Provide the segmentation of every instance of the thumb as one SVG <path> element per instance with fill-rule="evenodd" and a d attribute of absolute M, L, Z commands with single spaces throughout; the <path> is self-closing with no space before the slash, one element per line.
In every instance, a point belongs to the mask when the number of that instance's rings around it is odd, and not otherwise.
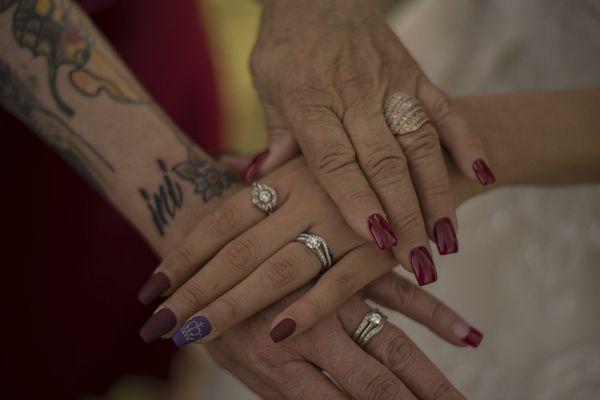
<path fill-rule="evenodd" d="M 271 105 L 265 104 L 264 106 L 268 136 L 269 148 L 261 153 L 255 156 L 246 168 L 243 174 L 243 178 L 245 182 L 249 182 L 272 171 L 287 161 L 293 158 L 299 153 L 299 149 L 294 137 L 290 129 L 276 109 Z"/>

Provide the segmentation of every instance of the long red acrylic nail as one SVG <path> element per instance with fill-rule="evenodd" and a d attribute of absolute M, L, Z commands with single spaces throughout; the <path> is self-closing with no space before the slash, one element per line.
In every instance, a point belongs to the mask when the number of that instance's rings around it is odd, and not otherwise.
<path fill-rule="evenodd" d="M 426 285 L 436 281 L 437 279 L 437 272 L 429 251 L 424 246 L 420 246 L 412 249 L 410 256 L 413 271 L 420 286 Z"/>
<path fill-rule="evenodd" d="M 394 233 L 391 229 L 386 219 L 382 216 L 378 214 L 372 214 L 368 219 L 368 226 L 372 236 L 380 249 L 384 250 L 394 246 L 397 244 L 397 239 Z"/>
<path fill-rule="evenodd" d="M 269 154 L 269 149 L 256 156 L 245 170 L 242 175 L 244 182 L 251 182 L 258 174 L 261 166 Z"/>
<path fill-rule="evenodd" d="M 483 185 L 487 185 L 492 184 L 496 181 L 494 176 L 491 170 L 485 161 L 481 159 L 477 159 L 473 164 L 473 169 L 479 181 Z"/>

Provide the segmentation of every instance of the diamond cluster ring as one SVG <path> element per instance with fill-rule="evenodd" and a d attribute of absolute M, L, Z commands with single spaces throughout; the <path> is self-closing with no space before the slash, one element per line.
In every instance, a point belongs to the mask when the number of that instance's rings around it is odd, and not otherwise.
<path fill-rule="evenodd" d="M 394 135 L 401 135 L 413 132 L 422 127 L 429 119 L 421 104 L 416 98 L 400 93 L 395 93 L 387 100 L 384 106 L 384 115 L 390 129 Z"/>
<path fill-rule="evenodd" d="M 252 188 L 251 196 L 252 202 L 256 207 L 265 212 L 269 214 L 273 212 L 277 206 L 278 199 L 277 194 L 274 188 L 268 185 L 264 184 L 253 183 Z"/>
<path fill-rule="evenodd" d="M 378 333 L 380 332 L 384 325 L 385 321 L 387 317 L 377 309 L 373 309 L 373 310 L 366 314 L 363 318 L 361 322 L 355 332 L 353 336 L 353 340 L 363 349 L 369 341 Z"/>

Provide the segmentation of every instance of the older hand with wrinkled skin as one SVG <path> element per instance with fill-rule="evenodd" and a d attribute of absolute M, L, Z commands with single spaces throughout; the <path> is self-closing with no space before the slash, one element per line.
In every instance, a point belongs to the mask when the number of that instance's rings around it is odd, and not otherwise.
<path fill-rule="evenodd" d="M 312 329 L 285 342 L 275 344 L 268 338 L 269 322 L 280 311 L 301 294 L 301 290 L 244 322 L 207 345 L 209 352 L 220 365 L 228 370 L 262 398 L 269 400 L 282 399 L 299 400 L 348 399 L 344 391 L 356 400 L 437 399 L 465 399 L 462 395 L 400 329 L 387 321 L 379 333 L 362 349 L 352 341 L 351 336 L 365 314 L 371 309 L 363 300 L 364 296 L 378 303 L 401 312 L 427 326 L 441 337 L 458 346 L 466 345 L 455 333 L 467 327 L 466 323 L 448 307 L 421 289 L 395 274 L 391 273 L 372 283 L 362 294 L 358 294 Z M 339 388 L 320 371 L 325 370 L 343 390 Z"/>
<path fill-rule="evenodd" d="M 246 179 L 253 179 L 272 170 L 294 156 L 300 148 L 312 172 L 337 206 L 348 225 L 363 239 L 377 242 L 380 248 L 391 248 L 400 264 L 410 271 L 426 264 L 428 269 L 434 269 L 430 254 L 429 238 L 437 243 L 441 255 L 458 251 L 455 232 L 457 225 L 447 171 L 444 166 L 441 144 L 447 149 L 462 174 L 472 180 L 487 184 L 494 180 L 490 172 L 485 178 L 476 173 L 489 172 L 485 151 L 480 141 L 446 95 L 431 83 L 386 23 L 375 2 L 360 0 L 265 0 L 260 33 L 251 60 L 253 80 L 265 111 L 269 140 L 269 154 L 261 155 L 248 169 Z M 388 98 L 399 91 L 420 100 L 431 121 L 415 132 L 394 137 L 383 116 L 383 106 Z M 433 271 L 418 282 L 424 284 L 434 282 L 437 275 Z M 452 246 L 439 245 L 441 234 L 452 237 Z"/>

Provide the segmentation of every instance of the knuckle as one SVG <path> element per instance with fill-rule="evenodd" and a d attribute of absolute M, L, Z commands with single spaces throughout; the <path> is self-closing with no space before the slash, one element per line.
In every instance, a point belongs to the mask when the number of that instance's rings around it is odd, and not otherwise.
<path fill-rule="evenodd" d="M 223 315 L 230 320 L 236 321 L 240 319 L 244 314 L 244 310 L 243 303 L 238 299 L 233 297 L 229 295 L 224 295 L 219 301 L 221 302 L 224 309 Z"/>
<path fill-rule="evenodd" d="M 282 346 L 275 346 L 269 343 L 261 344 L 255 344 L 246 348 L 248 359 L 252 361 L 252 362 L 270 370 L 276 370 L 280 367 L 288 363 L 291 359 L 291 358 L 284 349 L 286 348 Z"/>
<path fill-rule="evenodd" d="M 353 167 L 356 163 L 356 154 L 353 147 L 348 144 L 334 144 L 326 149 L 322 149 L 316 156 L 315 162 L 317 171 L 325 175 L 329 175 L 338 176 L 347 174 Z"/>
<path fill-rule="evenodd" d="M 422 158 L 428 157 L 441 151 L 438 135 L 437 134 L 431 125 L 427 125 L 422 131 L 417 134 L 412 135 L 409 141 L 407 141 L 406 148 L 407 153 L 414 162 Z"/>
<path fill-rule="evenodd" d="M 267 263 L 265 271 L 265 274 L 269 282 L 276 287 L 284 287 L 295 281 L 299 274 L 299 270 L 297 260 L 289 255 L 285 257 L 275 256 L 270 259 Z"/>
<path fill-rule="evenodd" d="M 222 206 L 211 212 L 208 221 L 209 228 L 211 231 L 221 235 L 226 235 L 234 232 L 239 219 L 239 214 L 236 208 L 231 206 Z"/>
<path fill-rule="evenodd" d="M 447 312 L 448 310 L 445 305 L 438 301 L 434 301 L 430 308 L 429 313 L 432 322 L 433 321 L 438 321 L 442 320 L 442 319 Z"/>
<path fill-rule="evenodd" d="M 401 305 L 405 307 L 410 306 L 416 302 L 417 298 L 417 288 L 411 283 L 405 279 L 397 279 L 394 284 L 394 290 L 396 301 Z"/>
<path fill-rule="evenodd" d="M 230 265 L 240 271 L 245 273 L 249 271 L 256 261 L 258 256 L 258 247 L 254 240 L 247 238 L 243 238 L 234 241 L 228 245 L 224 252 L 224 258 L 228 265 Z"/>
<path fill-rule="evenodd" d="M 320 320 L 323 316 L 324 313 L 321 304 L 315 299 L 310 297 L 303 299 L 303 306 L 308 313 L 313 319 L 314 320 Z"/>
<path fill-rule="evenodd" d="M 432 108 L 432 112 L 437 121 L 447 121 L 457 115 L 457 113 L 452 101 L 446 94 L 440 94 L 434 102 Z"/>
<path fill-rule="evenodd" d="M 395 399 L 400 399 L 400 388 L 392 374 L 378 374 L 367 381 L 361 388 L 361 396 L 358 397 L 366 400 Z"/>
<path fill-rule="evenodd" d="M 390 339 L 386 347 L 387 363 L 393 370 L 404 370 L 412 365 L 416 360 L 418 356 L 415 346 L 410 341 L 407 337 L 399 333 L 395 338 Z"/>
<path fill-rule="evenodd" d="M 190 280 L 178 290 L 177 294 L 187 303 L 196 308 L 200 308 L 204 306 L 207 302 L 208 294 L 205 288 L 197 282 Z"/>
<path fill-rule="evenodd" d="M 395 148 L 391 145 L 383 145 L 366 157 L 365 166 L 366 174 L 373 183 L 383 186 L 399 185 L 405 180 L 408 173 L 408 168 L 406 160 L 399 149 Z"/>
<path fill-rule="evenodd" d="M 429 387 L 427 391 L 429 393 L 431 393 L 429 398 L 433 400 L 439 400 L 448 399 L 452 398 L 451 394 L 453 389 L 450 384 L 446 380 L 442 378 L 432 380 L 429 384 Z"/>
<path fill-rule="evenodd" d="M 357 280 L 356 275 L 346 273 L 337 275 L 331 279 L 329 286 L 329 291 L 334 297 L 339 298 L 345 298 L 351 295 L 357 291 L 361 287 Z"/>
<path fill-rule="evenodd" d="M 176 272 L 184 270 L 189 267 L 193 266 L 196 262 L 194 259 L 192 250 L 190 246 L 185 242 L 175 248 L 175 250 L 164 259 L 163 266 L 165 270 Z"/>
<path fill-rule="evenodd" d="M 419 210 L 409 209 L 411 210 L 405 209 L 402 214 L 391 219 L 392 226 L 393 226 L 397 232 L 414 230 L 422 225 L 422 216 Z"/>

